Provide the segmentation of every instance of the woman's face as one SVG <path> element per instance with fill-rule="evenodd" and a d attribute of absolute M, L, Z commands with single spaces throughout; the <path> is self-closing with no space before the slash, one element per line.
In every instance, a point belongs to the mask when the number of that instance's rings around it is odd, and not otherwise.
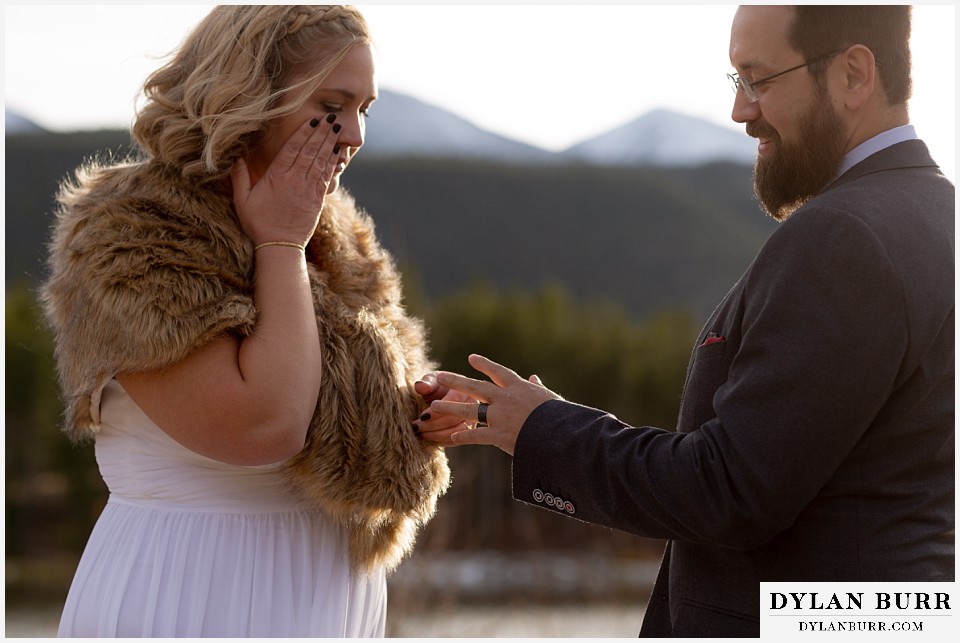
<path fill-rule="evenodd" d="M 365 132 L 365 118 L 370 107 L 377 97 L 377 86 L 374 55 L 370 45 L 359 45 L 352 48 L 345 57 L 329 74 L 298 110 L 267 123 L 265 141 L 252 152 L 247 160 L 253 182 L 262 176 L 273 159 L 293 132 L 313 118 L 323 119 L 331 113 L 336 115 L 336 121 L 341 127 L 337 144 L 340 146 L 338 163 L 327 192 L 331 193 L 338 188 L 341 175 L 364 142 Z M 296 92 L 290 92 L 282 98 L 281 105 L 294 102 L 301 96 Z"/>

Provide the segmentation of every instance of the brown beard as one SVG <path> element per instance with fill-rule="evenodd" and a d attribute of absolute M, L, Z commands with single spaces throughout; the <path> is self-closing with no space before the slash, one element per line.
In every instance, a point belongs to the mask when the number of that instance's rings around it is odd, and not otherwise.
<path fill-rule="evenodd" d="M 836 111 L 830 108 L 828 100 L 816 101 L 800 121 L 799 141 L 795 143 L 784 143 L 776 130 L 764 123 L 757 125 L 750 124 L 747 128 L 748 135 L 773 140 L 773 153 L 767 157 L 758 157 L 755 164 L 754 183 L 754 193 L 767 213 L 778 221 L 783 221 L 808 200 L 819 193 L 835 179 L 844 155 L 845 148 L 844 124 Z"/>

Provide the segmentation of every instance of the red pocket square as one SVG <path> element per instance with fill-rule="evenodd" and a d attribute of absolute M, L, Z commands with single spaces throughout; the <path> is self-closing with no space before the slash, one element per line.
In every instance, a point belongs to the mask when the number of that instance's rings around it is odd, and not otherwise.
<path fill-rule="evenodd" d="M 701 346 L 705 346 L 720 342 L 725 341 L 725 337 L 712 333 L 707 335 Z"/>

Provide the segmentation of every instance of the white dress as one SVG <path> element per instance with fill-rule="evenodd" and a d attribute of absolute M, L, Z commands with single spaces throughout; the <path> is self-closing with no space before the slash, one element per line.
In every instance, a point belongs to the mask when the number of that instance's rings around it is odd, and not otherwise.
<path fill-rule="evenodd" d="M 101 427 L 96 440 L 96 458 L 111 495 L 90 537 L 72 583 L 61 618 L 59 637 L 383 637 L 386 613 L 386 579 L 382 569 L 364 578 L 350 574 L 347 555 L 348 532 L 321 515 L 303 511 L 282 491 L 277 465 L 255 466 L 228 465 L 194 453 L 170 438 L 144 414 L 115 380 L 104 388 L 99 407 Z"/>

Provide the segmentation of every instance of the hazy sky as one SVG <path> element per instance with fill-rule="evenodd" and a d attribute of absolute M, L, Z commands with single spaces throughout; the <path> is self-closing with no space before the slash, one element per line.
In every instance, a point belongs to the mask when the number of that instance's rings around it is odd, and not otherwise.
<path fill-rule="evenodd" d="M 557 151 L 633 119 L 660 106 L 696 116 L 742 131 L 729 117 L 733 96 L 727 79 L 729 26 L 736 6 L 709 4 L 669 6 L 629 5 L 361 5 L 378 43 L 380 85 L 453 111 L 484 129 Z M 5 95 L 6 105 L 52 130 L 129 126 L 139 85 L 213 5 L 5 5 Z M 955 176 L 955 6 L 923 5 L 915 7 L 913 48 L 915 92 L 910 106 L 912 120 L 949 176 Z"/>

